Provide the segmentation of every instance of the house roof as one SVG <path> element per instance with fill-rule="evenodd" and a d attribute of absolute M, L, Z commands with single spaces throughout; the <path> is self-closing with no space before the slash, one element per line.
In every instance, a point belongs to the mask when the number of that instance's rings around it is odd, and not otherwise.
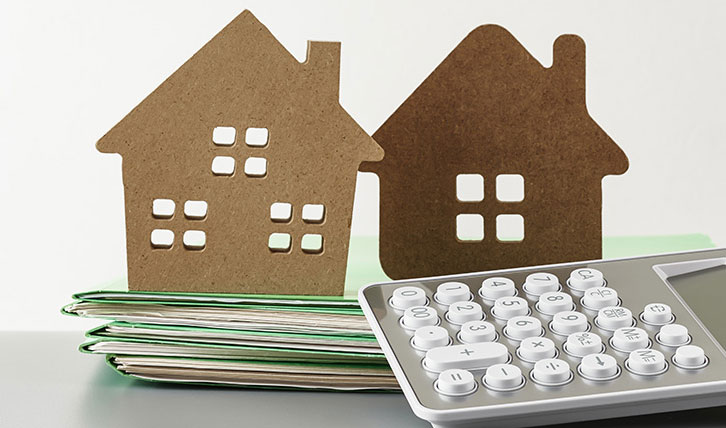
<path fill-rule="evenodd" d="M 549 162 L 561 168 L 563 160 L 570 163 L 588 161 L 587 168 L 601 175 L 624 173 L 628 167 L 628 160 L 623 152 L 589 115 L 585 101 L 585 44 L 578 36 L 562 35 L 554 42 L 554 61 L 550 68 L 543 67 L 506 29 L 496 25 L 484 25 L 473 30 L 442 62 L 373 135 L 386 152 L 386 158 L 380 163 L 363 163 L 362 170 L 379 171 L 387 164 L 397 165 L 412 161 L 420 163 L 435 157 L 435 164 L 460 165 L 475 163 L 483 165 L 500 164 L 504 168 L 513 163 L 526 166 L 527 162 Z"/>

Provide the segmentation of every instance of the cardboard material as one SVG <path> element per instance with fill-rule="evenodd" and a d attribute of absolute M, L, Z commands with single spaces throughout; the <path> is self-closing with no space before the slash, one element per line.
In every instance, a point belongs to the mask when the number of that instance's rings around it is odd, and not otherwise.
<path fill-rule="evenodd" d="M 385 273 L 395 279 L 456 273 L 600 258 L 602 249 L 601 210 L 601 181 L 604 175 L 625 173 L 629 161 L 622 151 L 588 114 L 585 95 L 585 44 L 578 36 L 564 35 L 555 40 L 553 66 L 545 69 L 507 30 L 495 25 L 485 25 L 471 32 L 374 134 L 374 138 L 387 152 L 382 162 L 364 162 L 361 169 L 379 174 L 381 191 L 380 258 Z M 498 215 L 518 215 L 522 217 L 502 217 L 502 225 L 523 220 L 524 239 L 518 242 L 501 240 L 497 230 Z M 513 179 L 516 191 L 518 174 L 523 178 L 523 200 L 507 203 L 499 199 L 520 199 L 522 194 L 509 198 L 499 197 L 498 175 Z M 457 195 L 458 174 L 477 174 L 463 177 L 484 186 L 466 195 L 474 202 L 462 202 Z M 483 240 L 478 233 L 457 236 L 457 217 L 462 214 L 474 215 L 459 218 L 463 224 L 483 225 Z"/>
<path fill-rule="evenodd" d="M 300 64 L 248 10 L 231 22 L 96 143 L 100 152 L 122 154 L 125 195 L 129 289 L 157 291 L 256 293 L 310 295 L 339 295 L 343 294 L 356 176 L 359 162 L 380 160 L 384 152 L 339 105 L 340 43 L 309 41 L 307 61 Z"/>

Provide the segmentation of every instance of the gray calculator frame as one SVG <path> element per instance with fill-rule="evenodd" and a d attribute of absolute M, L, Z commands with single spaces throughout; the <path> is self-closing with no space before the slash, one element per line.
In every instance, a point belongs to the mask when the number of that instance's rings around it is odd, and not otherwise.
<path fill-rule="evenodd" d="M 667 277 L 690 270 L 673 266 L 701 265 L 705 267 L 726 264 L 726 248 L 719 248 L 640 257 L 567 263 L 455 275 L 449 275 L 371 284 L 359 289 L 359 302 L 414 413 L 437 427 L 480 426 L 485 422 L 501 427 L 528 426 L 615 417 L 722 405 L 726 405 L 726 352 L 667 281 Z M 442 396 L 433 389 L 435 375 L 425 371 L 420 364 L 424 353 L 413 349 L 409 343 L 412 333 L 398 325 L 402 312 L 389 305 L 388 298 L 396 287 L 412 285 L 424 288 L 433 306 L 441 312 L 446 310 L 432 299 L 433 292 L 440 283 L 454 280 L 467 283 L 474 294 L 474 301 L 482 303 L 489 321 L 494 323 L 500 333 L 503 323 L 493 318 L 477 292 L 482 279 L 493 276 L 505 276 L 515 281 L 520 296 L 525 297 L 534 308 L 534 300 L 524 295 L 521 287 L 527 274 L 545 271 L 557 275 L 563 285 L 563 290 L 572 294 L 579 310 L 593 316 L 579 304 L 579 295 L 565 285 L 570 271 L 581 267 L 591 267 L 602 271 L 609 285 L 618 291 L 624 307 L 631 309 L 638 325 L 654 337 L 657 327 L 646 325 L 637 317 L 646 304 L 656 302 L 669 304 L 677 318 L 676 322 L 689 328 L 693 343 L 703 348 L 710 361 L 707 367 L 697 371 L 678 369 L 670 360 L 675 348 L 666 347 L 654 341 L 652 348 L 662 351 L 668 360 L 669 368 L 665 374 L 647 377 L 635 375 L 624 369 L 625 354 L 615 351 L 608 345 L 607 353 L 614 356 L 623 370 L 618 379 L 610 382 L 591 382 L 577 375 L 570 384 L 560 387 L 542 387 L 528 379 L 523 389 L 513 392 L 501 393 L 490 391 L 480 385 L 474 395 L 459 398 Z M 516 343 L 500 335 L 499 342 L 507 345 L 515 363 L 527 374 L 532 365 L 521 361 L 515 355 Z M 560 350 L 564 338 L 553 334 L 547 327 L 546 337 L 553 339 Z M 576 359 L 560 353 L 560 357 L 570 362 L 572 369 L 576 370 Z M 592 330 L 606 339 L 610 334 L 593 325 Z M 534 312 L 542 321 L 546 326 L 547 316 Z M 455 330 L 447 325 L 451 336 L 455 338 Z M 474 372 L 479 377 L 483 372 Z"/>

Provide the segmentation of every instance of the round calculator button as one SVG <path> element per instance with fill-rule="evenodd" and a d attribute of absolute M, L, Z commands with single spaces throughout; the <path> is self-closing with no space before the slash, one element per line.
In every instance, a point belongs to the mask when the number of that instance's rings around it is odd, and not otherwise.
<path fill-rule="evenodd" d="M 552 274 L 544 272 L 539 272 L 528 275 L 526 279 L 523 287 L 526 293 L 536 296 L 539 296 L 547 292 L 555 291 L 559 291 L 561 288 L 558 278 Z"/>
<path fill-rule="evenodd" d="M 509 391 L 517 389 L 523 386 L 524 382 L 521 369 L 515 365 L 509 364 L 495 364 L 487 369 L 482 381 L 485 386 L 496 391 Z"/>
<path fill-rule="evenodd" d="M 559 312 L 566 311 L 573 309 L 573 301 L 571 295 L 561 292 L 546 292 L 540 296 L 536 305 L 536 308 L 541 312 L 548 315 L 553 315 Z"/>
<path fill-rule="evenodd" d="M 501 297 L 496 300 L 492 309 L 492 314 L 497 318 L 507 320 L 513 317 L 525 315 L 529 314 L 529 307 L 527 302 L 525 299 L 518 297 Z"/>
<path fill-rule="evenodd" d="M 602 340 L 598 335 L 590 332 L 577 332 L 569 335 L 564 345 L 565 351 L 569 354 L 576 357 L 583 357 L 586 355 L 599 353 L 604 351 Z"/>
<path fill-rule="evenodd" d="M 622 327 L 634 326 L 634 322 L 631 311 L 627 308 L 615 306 L 607 306 L 599 310 L 595 322 L 597 326 L 603 329 L 612 331 Z"/>
<path fill-rule="evenodd" d="M 667 363 L 663 354 L 659 351 L 652 349 L 639 349 L 631 352 L 625 364 L 626 364 L 627 369 L 636 374 L 643 375 L 655 375 L 664 373 L 667 369 Z"/>
<path fill-rule="evenodd" d="M 673 361 L 678 367 L 690 369 L 695 369 L 704 367 L 708 362 L 704 351 L 701 347 L 693 345 L 686 345 L 678 348 L 673 357 Z"/>
<path fill-rule="evenodd" d="M 483 281 L 479 291 L 481 297 L 488 300 L 495 300 L 498 298 L 512 296 L 516 295 L 516 289 L 513 281 L 507 278 L 501 277 L 495 277 L 491 278 L 488 278 Z"/>
<path fill-rule="evenodd" d="M 681 346 L 690 343 L 691 339 L 688 328 L 680 324 L 666 324 L 661 327 L 659 332 L 656 337 L 657 341 L 662 344 L 668 346 Z"/>
<path fill-rule="evenodd" d="M 462 324 L 468 321 L 474 321 L 481 320 L 484 316 L 482 308 L 478 303 L 467 301 L 459 301 L 451 304 L 446 315 L 447 321 L 458 324 Z"/>
<path fill-rule="evenodd" d="M 646 305 L 640 318 L 646 323 L 656 325 L 663 325 L 672 322 L 674 318 L 672 311 L 669 305 L 661 303 L 653 303 Z"/>
<path fill-rule="evenodd" d="M 557 355 L 557 350 L 554 343 L 550 338 L 535 336 L 533 337 L 529 337 L 522 340 L 517 350 L 518 357 L 524 361 L 529 362 L 536 362 L 543 359 L 550 358 L 555 358 Z"/>
<path fill-rule="evenodd" d="M 605 287 L 597 287 L 586 290 L 580 302 L 585 308 L 593 310 L 598 310 L 608 306 L 617 306 L 619 302 L 617 291 L 611 288 Z"/>
<path fill-rule="evenodd" d="M 417 348 L 424 350 L 432 349 L 436 347 L 447 346 L 450 342 L 450 338 L 448 332 L 445 328 L 438 326 L 424 326 L 415 330 L 413 339 L 413 345 Z"/>
<path fill-rule="evenodd" d="M 486 321 L 469 321 L 462 324 L 459 334 L 459 338 L 461 342 L 468 343 L 491 342 L 497 339 L 497 333 L 494 325 Z"/>
<path fill-rule="evenodd" d="M 542 325 L 539 319 L 529 316 L 517 316 L 508 320 L 504 332 L 507 337 L 517 340 L 521 340 L 528 337 L 541 335 L 542 331 Z"/>
<path fill-rule="evenodd" d="M 436 389 L 441 393 L 447 395 L 454 395 L 454 396 L 470 394 L 476 390 L 476 382 L 473 375 L 469 371 L 460 369 L 449 369 L 440 373 L 435 385 Z"/>
<path fill-rule="evenodd" d="M 402 323 L 405 327 L 415 329 L 420 327 L 437 325 L 439 321 L 438 315 L 435 309 L 427 306 L 415 306 L 405 310 L 402 320 Z"/>
<path fill-rule="evenodd" d="M 591 268 L 580 268 L 572 271 L 568 280 L 568 284 L 571 288 L 582 291 L 595 287 L 601 287 L 605 285 L 605 281 L 602 273 L 598 270 Z"/>
<path fill-rule="evenodd" d="M 618 351 L 626 352 L 630 352 L 638 349 L 642 349 L 650 347 L 650 341 L 646 331 L 637 327 L 622 327 L 615 330 L 611 339 L 611 346 Z"/>
<path fill-rule="evenodd" d="M 578 368 L 580 375 L 587 379 L 594 380 L 612 380 L 620 374 L 620 369 L 615 358 L 606 354 L 595 353 L 584 356 Z"/>
<path fill-rule="evenodd" d="M 589 325 L 587 317 L 582 313 L 575 311 L 563 311 L 554 315 L 550 325 L 551 330 L 556 334 L 567 335 L 574 333 L 586 331 L 589 329 Z"/>
<path fill-rule="evenodd" d="M 410 307 L 417 306 L 422 306 L 426 304 L 427 298 L 424 290 L 418 287 L 410 286 L 406 286 L 404 287 L 400 287 L 394 290 L 391 299 L 391 305 L 396 308 L 405 310 Z"/>
<path fill-rule="evenodd" d="M 461 282 L 446 282 L 439 285 L 433 299 L 442 304 L 448 305 L 455 302 L 469 300 L 471 299 L 471 294 L 468 285 Z"/>
<path fill-rule="evenodd" d="M 572 380 L 573 376 L 572 372 L 568 363 L 560 359 L 548 358 L 536 362 L 531 374 L 532 379 L 537 383 L 548 386 L 556 386 L 563 385 Z"/>

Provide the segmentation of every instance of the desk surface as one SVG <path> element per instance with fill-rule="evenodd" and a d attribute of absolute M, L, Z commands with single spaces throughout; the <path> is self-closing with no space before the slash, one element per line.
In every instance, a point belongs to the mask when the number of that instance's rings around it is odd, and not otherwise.
<path fill-rule="evenodd" d="M 271 391 L 167 385 L 135 381 L 118 375 L 105 365 L 102 357 L 80 354 L 76 348 L 83 340 L 83 333 L 32 332 L 28 333 L 0 332 L 0 425 L 4 428 L 27 427 L 116 427 L 123 428 L 200 426 L 205 427 L 293 427 L 297 428 L 331 426 L 362 427 L 430 427 L 413 415 L 401 394 L 330 393 L 287 391 Z M 609 420 L 588 423 L 589 428 L 618 427 L 722 427 L 726 425 L 726 407 Z M 574 424 L 560 427 L 574 428 Z"/>

